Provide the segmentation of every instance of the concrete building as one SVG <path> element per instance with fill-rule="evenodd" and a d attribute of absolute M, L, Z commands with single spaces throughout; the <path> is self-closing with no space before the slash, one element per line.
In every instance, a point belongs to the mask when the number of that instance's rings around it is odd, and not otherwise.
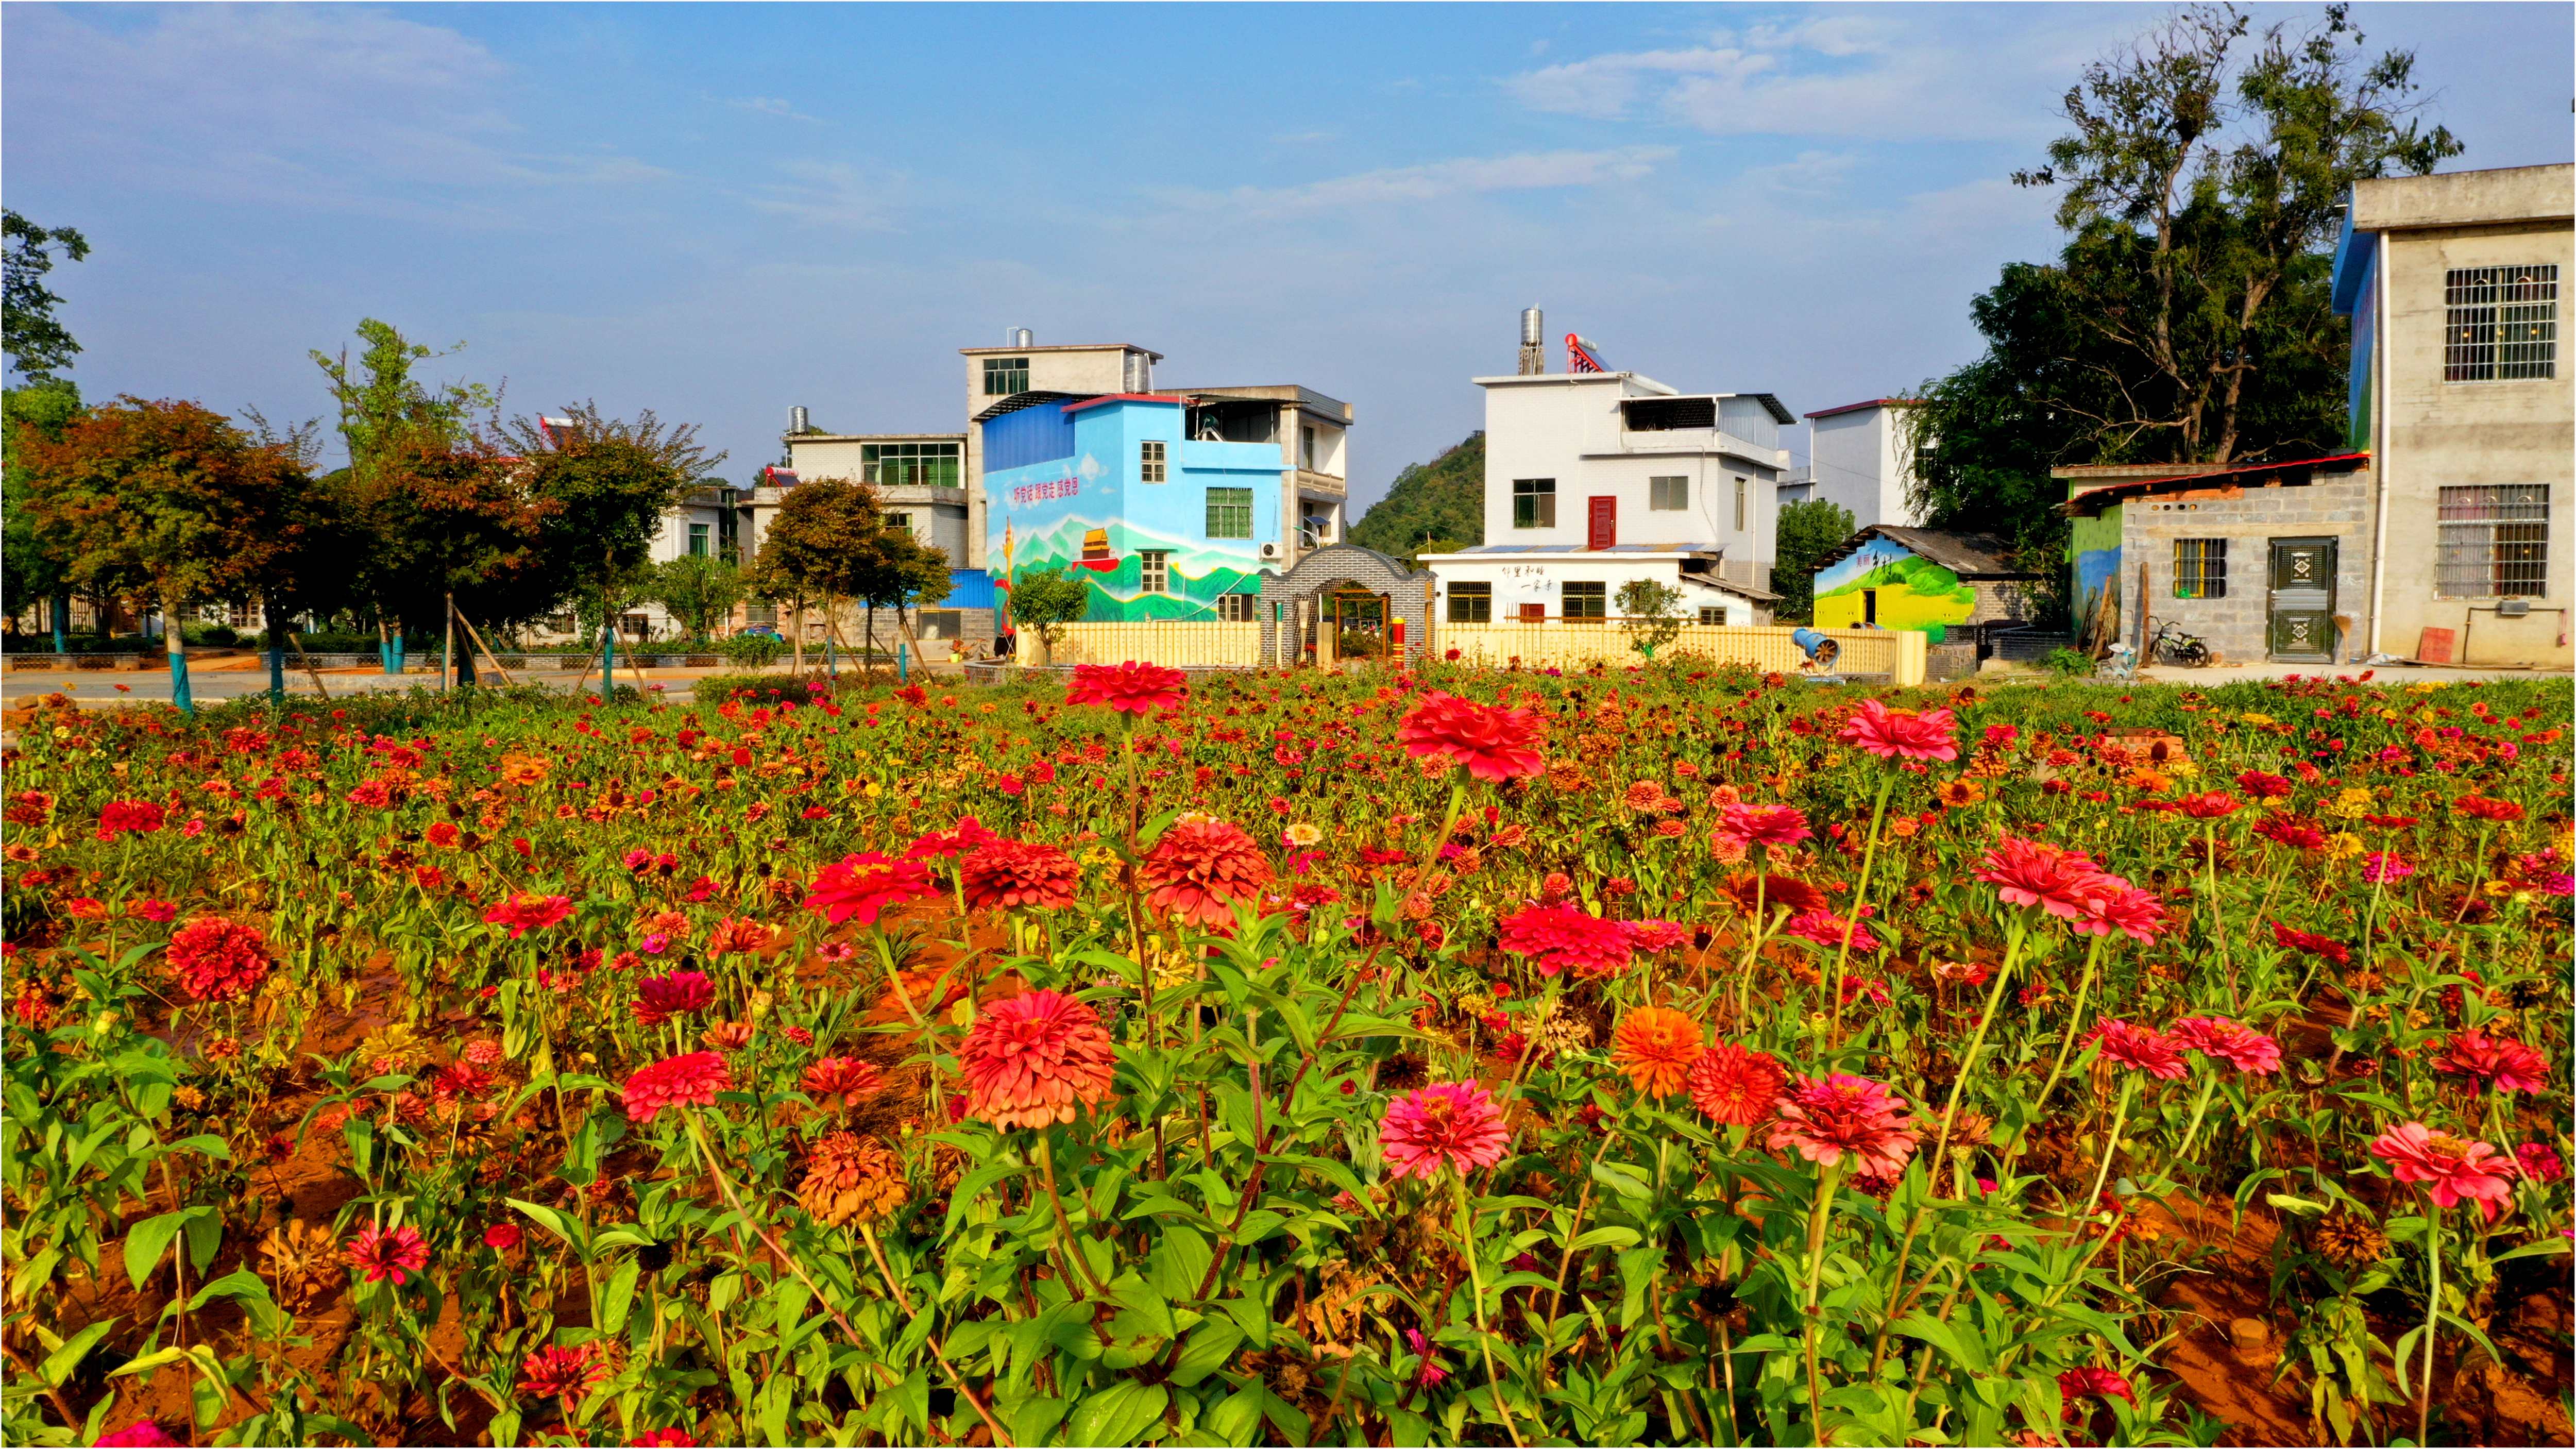
<path fill-rule="evenodd" d="M 1911 399 L 1879 398 L 1805 414 L 1809 427 L 1809 475 L 1813 484 L 1807 495 L 1849 509 L 1857 529 L 1882 524 L 1904 527 L 1920 526 L 1921 518 L 1906 496 L 1914 478 L 1915 443 L 1908 435 L 1906 413 L 1921 404 Z"/>
<path fill-rule="evenodd" d="M 867 483 L 878 490 L 889 525 L 907 530 L 919 544 L 942 550 L 956 570 L 970 569 L 968 558 L 977 551 L 968 531 L 971 511 L 965 471 L 965 433 L 831 433 L 813 427 L 805 407 L 792 409 L 790 429 L 783 438 L 787 468 L 800 480 L 828 478 Z"/>
<path fill-rule="evenodd" d="M 1790 466 L 1778 432 L 1795 417 L 1769 393 L 1685 393 L 1637 372 L 1569 370 L 1474 378 L 1486 397 L 1485 544 L 1451 553 L 1420 556 L 1437 578 L 1443 618 L 1453 623 L 1618 617 L 1616 596 L 1627 581 L 1649 578 L 1681 591 L 1685 619 L 1748 625 L 1769 619 L 1779 478 Z M 1591 353 L 1569 342 L 1569 369 L 1591 365 Z M 1524 324 L 1523 366 L 1537 351 Z"/>
<path fill-rule="evenodd" d="M 2576 166 L 2563 164 L 2364 181 L 2353 187 L 2332 281 L 2335 309 L 2353 319 L 2348 450 L 2373 456 L 2370 532 L 2378 548 L 2357 604 L 2367 623 L 2361 652 L 2567 668 L 2576 571 L 2568 545 L 2571 493 L 2576 491 L 2576 379 L 2559 359 L 2565 281 L 2576 252 Z"/>

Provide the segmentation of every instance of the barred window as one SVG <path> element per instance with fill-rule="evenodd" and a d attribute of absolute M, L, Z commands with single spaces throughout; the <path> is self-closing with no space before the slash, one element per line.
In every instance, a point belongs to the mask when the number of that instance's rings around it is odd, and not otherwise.
<path fill-rule="evenodd" d="M 2226 597 L 2226 539 L 2177 539 L 2175 543 L 2173 597 L 2185 599 L 2216 599 Z"/>
<path fill-rule="evenodd" d="M 1447 619 L 1452 624 L 1483 624 L 1491 622 L 1492 587 L 1489 582 L 1451 584 L 1449 590 Z"/>
<path fill-rule="evenodd" d="M 2446 382 L 2554 378 L 2558 267 L 2553 264 L 2452 269 L 2446 272 Z"/>
<path fill-rule="evenodd" d="M 1211 487 L 1206 490 L 1206 536 L 1211 539 L 1250 539 L 1253 535 L 1253 490 L 1248 487 Z"/>
<path fill-rule="evenodd" d="M 2548 485 L 2473 485 L 2441 487 L 2438 504 L 2439 543 L 2435 593 L 2444 598 L 2545 597 L 2550 513 Z"/>
<path fill-rule="evenodd" d="M 1688 488 L 1689 480 L 1687 476 L 1657 476 L 1650 478 L 1650 511 L 1685 511 L 1688 506 Z"/>
<path fill-rule="evenodd" d="M 1218 615 L 1221 621 L 1242 623 L 1255 622 L 1255 594 L 1231 593 L 1219 596 L 1216 602 Z"/>
<path fill-rule="evenodd" d="M 1008 396 L 1029 390 L 1029 357 L 1006 358 L 988 357 L 983 360 L 983 391 L 985 396 Z"/>
<path fill-rule="evenodd" d="M 1555 480 L 1551 478 L 1514 479 L 1513 488 L 1513 528 L 1553 528 L 1556 523 Z"/>
<path fill-rule="evenodd" d="M 1157 440 L 1148 440 L 1140 442 L 1140 481 L 1146 483 L 1161 483 L 1166 481 L 1167 450 L 1165 442 Z"/>
<path fill-rule="evenodd" d="M 1607 618 L 1607 598 L 1606 583 L 1598 581 L 1568 581 L 1562 587 L 1562 617 L 1569 621 L 1598 621 Z"/>

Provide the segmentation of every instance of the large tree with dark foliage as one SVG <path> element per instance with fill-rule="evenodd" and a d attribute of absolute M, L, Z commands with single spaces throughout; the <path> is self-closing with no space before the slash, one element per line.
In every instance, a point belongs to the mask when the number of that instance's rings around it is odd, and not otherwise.
<path fill-rule="evenodd" d="M 88 255 L 89 245 L 76 228 L 43 228 L 12 210 L 0 211 L 0 231 L 5 231 L 5 256 L 0 256 L 0 349 L 15 369 L 32 384 L 49 381 L 57 369 L 68 369 L 81 347 L 53 313 L 63 299 L 44 284 L 59 247 L 64 259 L 81 262 Z"/>
<path fill-rule="evenodd" d="M 2058 188 L 2066 243 L 2054 264 L 2012 263 L 1971 308 L 1987 354 L 1930 385 L 1908 419 L 1919 453 L 1915 498 L 1930 526 L 1990 532 L 2012 540 L 2023 559 L 2053 570 L 2066 533 L 2049 467 L 2070 462 L 2253 462 L 2330 452 L 2342 437 L 2347 333 L 2329 307 L 2330 256 L 2349 186 L 2358 179 L 2427 172 L 2462 148 L 2445 129 L 2417 121 L 2412 53 L 2396 50 L 2368 59 L 2345 7 L 2332 6 L 2309 32 L 2277 24 L 2250 38 L 2247 19 L 2233 7 L 2185 9 L 2085 71 L 2061 106 L 2071 131 L 2050 146 L 2046 165 L 2014 175 L 2017 184 Z"/>

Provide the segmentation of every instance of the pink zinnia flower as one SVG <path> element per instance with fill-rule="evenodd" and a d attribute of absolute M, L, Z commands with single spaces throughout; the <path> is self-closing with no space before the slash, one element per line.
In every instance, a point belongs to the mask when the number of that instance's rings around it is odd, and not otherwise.
<path fill-rule="evenodd" d="M 638 997 L 632 1012 L 638 1024 L 650 1027 L 659 1025 L 670 1018 L 704 1010 L 713 1004 L 715 997 L 714 983 L 705 973 L 682 969 L 663 975 L 639 979 L 637 983 Z"/>
<path fill-rule="evenodd" d="M 177 1449 L 178 1441 L 172 1439 L 156 1420 L 147 1417 L 135 1420 L 122 1429 L 102 1435 L 93 1442 L 101 1449 Z"/>
<path fill-rule="evenodd" d="M 927 867 L 914 860 L 891 860 L 876 851 L 851 854 L 825 867 L 803 903 L 806 909 L 822 914 L 834 926 L 854 917 L 863 925 L 874 925 L 886 908 L 933 894 Z"/>
<path fill-rule="evenodd" d="M 405 1225 L 386 1231 L 371 1224 L 360 1228 L 345 1248 L 346 1259 L 369 1283 L 390 1278 L 397 1288 L 406 1283 L 408 1274 L 423 1272 L 429 1257 L 428 1246 L 418 1229 Z"/>
<path fill-rule="evenodd" d="M 1866 699 L 1840 732 L 1838 739 L 1886 759 L 1954 761 L 1959 753 L 1954 731 L 1957 723 L 1954 713 L 1944 707 L 1926 711 L 1892 710 L 1876 699 Z"/>
<path fill-rule="evenodd" d="M 2415 873 L 2415 866 L 2396 852 L 2369 852 L 2363 872 L 2363 882 L 2373 884 L 2391 884 L 2403 881 Z"/>
<path fill-rule="evenodd" d="M 1399 724 L 1396 737 L 1407 753 L 1418 759 L 1442 760 L 1467 769 L 1474 778 L 1497 782 L 1541 773 L 1546 768 L 1542 751 L 1546 723 L 1534 709 L 1489 706 L 1438 691 L 1429 691 Z"/>
<path fill-rule="evenodd" d="M 2276 1039 L 2231 1020 L 2211 1017 L 2188 1017 L 2177 1021 L 2169 1035 L 2183 1046 L 2226 1062 L 2240 1071 L 2263 1075 L 2279 1071 L 2283 1058 Z"/>
<path fill-rule="evenodd" d="M 2565 1165 L 2556 1150 L 2547 1144 L 2534 1142 L 2524 1144 L 2516 1150 L 2516 1159 L 2523 1175 L 2532 1181 L 2545 1184 L 2556 1182 L 2566 1175 Z"/>
<path fill-rule="evenodd" d="M 1729 802 L 1722 807 L 1718 830 L 1723 834 L 1746 845 L 1792 846 L 1813 836 L 1807 817 L 1796 808 L 1785 805 L 1755 806 Z"/>
<path fill-rule="evenodd" d="M 2097 875 L 2084 891 L 2085 913 L 2072 927 L 2079 934 L 2107 936 L 2116 930 L 2141 943 L 2153 944 L 2166 919 L 2160 899 L 2153 892 L 2134 886 L 2117 875 Z"/>
<path fill-rule="evenodd" d="M 958 1053 L 965 1082 L 965 1111 L 1002 1128 L 1042 1127 L 1075 1121 L 1077 1109 L 1095 1107 L 1111 1093 L 1115 1061 L 1112 1041 L 1089 1005 L 1050 989 L 980 1006 L 973 1028 Z"/>
<path fill-rule="evenodd" d="M 1501 950 L 1529 957 L 1542 976 L 1553 977 L 1571 968 L 1581 978 L 1623 971 L 1632 961 L 1633 941 L 1621 923 L 1592 915 L 1573 902 L 1555 906 L 1526 906 L 1502 922 L 1499 941 Z"/>
<path fill-rule="evenodd" d="M 2421 1122 L 2408 1122 L 2388 1129 L 2371 1144 L 2370 1151 L 2388 1163 L 2397 1181 L 2424 1184 L 2437 1207 L 2450 1207 L 2467 1198 L 2499 1207 L 2510 1198 L 2510 1183 L 2518 1170 L 2514 1159 L 2498 1154 L 2490 1144 L 2436 1133 Z"/>
<path fill-rule="evenodd" d="M 699 1051 L 662 1059 L 634 1072 L 623 1086 L 623 1105 L 631 1121 L 648 1125 L 664 1109 L 685 1106 L 714 1106 L 717 1093 L 731 1087 L 729 1069 L 724 1058 L 714 1051 Z"/>
<path fill-rule="evenodd" d="M 1851 950 L 1861 954 L 1875 953 L 1879 948 L 1880 942 L 1870 931 L 1828 910 L 1819 909 L 1803 912 L 1793 917 L 1784 928 L 1788 934 L 1823 945 L 1841 949 L 1847 931 Z"/>
<path fill-rule="evenodd" d="M 1826 1077 L 1802 1077 L 1779 1099 L 1777 1124 L 1769 1138 L 1771 1148 L 1793 1148 L 1807 1160 L 1826 1166 L 1838 1166 L 1848 1154 L 1854 1176 L 1898 1179 L 1919 1140 L 1907 1104 L 1879 1083 L 1850 1074 L 1836 1073 Z"/>
<path fill-rule="evenodd" d="M 1434 1084 L 1414 1091 L 1392 1103 L 1380 1124 L 1382 1147 L 1394 1179 L 1411 1176 L 1429 1180 L 1444 1166 L 1453 1166 L 1460 1172 L 1492 1165 L 1501 1158 L 1508 1137 L 1499 1108 L 1478 1082 Z"/>
<path fill-rule="evenodd" d="M 969 815 L 961 817 L 953 831 L 925 833 L 904 851 L 906 859 L 925 859 L 935 857 L 955 857 L 965 852 L 1001 839 L 996 833 L 983 826 L 976 816 Z"/>
<path fill-rule="evenodd" d="M 506 926 L 513 941 L 523 937 L 528 930 L 551 928 L 568 920 L 574 910 L 567 896 L 538 897 L 522 894 L 516 894 L 485 914 L 485 923 Z"/>
<path fill-rule="evenodd" d="M 1067 704 L 1103 704 L 1117 712 L 1139 716 L 1155 711 L 1176 711 L 1188 695 L 1187 674 L 1180 669 L 1130 661 L 1115 665 L 1076 665 L 1067 694 Z"/>
<path fill-rule="evenodd" d="M 2114 1018 L 2102 1021 L 2088 1037 L 2100 1045 L 2101 1060 L 2136 1070 L 2142 1070 L 2159 1079 L 2179 1079 L 2187 1074 L 2188 1067 L 2182 1056 L 2184 1043 L 2175 1038 Z"/>
<path fill-rule="evenodd" d="M 2531 1047 L 2509 1038 L 2490 1036 L 2481 1029 L 2472 1028 L 2452 1033 L 2432 1063 L 2437 1070 L 2475 1080 L 2484 1089 L 2505 1093 L 2537 1091 L 2547 1085 L 2545 1058 Z"/>
<path fill-rule="evenodd" d="M 1405 1332 L 1408 1343 L 1413 1353 L 1422 1359 L 1415 1381 L 1424 1388 L 1434 1388 L 1448 1377 L 1447 1371 L 1431 1359 L 1429 1341 L 1418 1328 L 1407 1328 Z"/>
<path fill-rule="evenodd" d="M 1651 954 L 1673 949 L 1683 944 L 1690 936 L 1689 929 L 1678 923 L 1657 919 L 1645 919 L 1622 923 L 1634 948 Z"/>
<path fill-rule="evenodd" d="M 521 1367 L 519 1389 L 536 1397 L 558 1397 L 577 1402 L 592 1386 L 608 1377 L 609 1366 L 596 1356 L 589 1345 L 578 1347 L 549 1347 L 532 1352 L 524 1358 Z"/>
<path fill-rule="evenodd" d="M 2014 906 L 2040 906 L 2049 914 L 2072 920 L 2086 915 L 2090 891 L 2102 872 L 2088 856 L 2018 836 L 2006 835 L 1981 858 L 1973 873 L 1977 879 L 1996 886 L 2001 899 Z"/>

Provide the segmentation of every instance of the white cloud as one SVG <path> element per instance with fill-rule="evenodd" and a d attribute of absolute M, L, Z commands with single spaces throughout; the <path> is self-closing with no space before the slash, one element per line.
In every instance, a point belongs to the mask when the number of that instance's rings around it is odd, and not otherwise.
<path fill-rule="evenodd" d="M 1777 64 L 1774 58 L 1732 46 L 1609 54 L 1543 68 L 1514 77 L 1506 84 L 1524 103 L 1538 110 L 1604 119 L 1623 117 L 1653 81 L 1661 77 L 1696 76 L 1731 85 L 1742 85 Z"/>
<path fill-rule="evenodd" d="M 783 98 L 753 96 L 729 99 L 724 103 L 732 107 L 767 115 L 810 122 L 819 122 L 821 118 L 798 111 L 792 102 Z"/>
<path fill-rule="evenodd" d="M 1422 202 L 1460 194 L 1594 186 L 1642 177 L 1675 153 L 1666 147 L 1631 147 L 1608 150 L 1529 153 L 1483 158 L 1462 158 L 1410 166 L 1386 168 L 1287 187 L 1241 187 L 1225 192 L 1167 192 L 1173 200 L 1203 209 L 1226 207 L 1267 215 L 1322 212 L 1347 208 Z"/>
<path fill-rule="evenodd" d="M 856 231 L 893 231 L 892 210 L 905 181 L 898 175 L 868 175 L 849 163 L 799 160 L 780 162 L 777 169 L 789 179 L 761 187 L 751 201 L 754 208 L 810 225 Z"/>

